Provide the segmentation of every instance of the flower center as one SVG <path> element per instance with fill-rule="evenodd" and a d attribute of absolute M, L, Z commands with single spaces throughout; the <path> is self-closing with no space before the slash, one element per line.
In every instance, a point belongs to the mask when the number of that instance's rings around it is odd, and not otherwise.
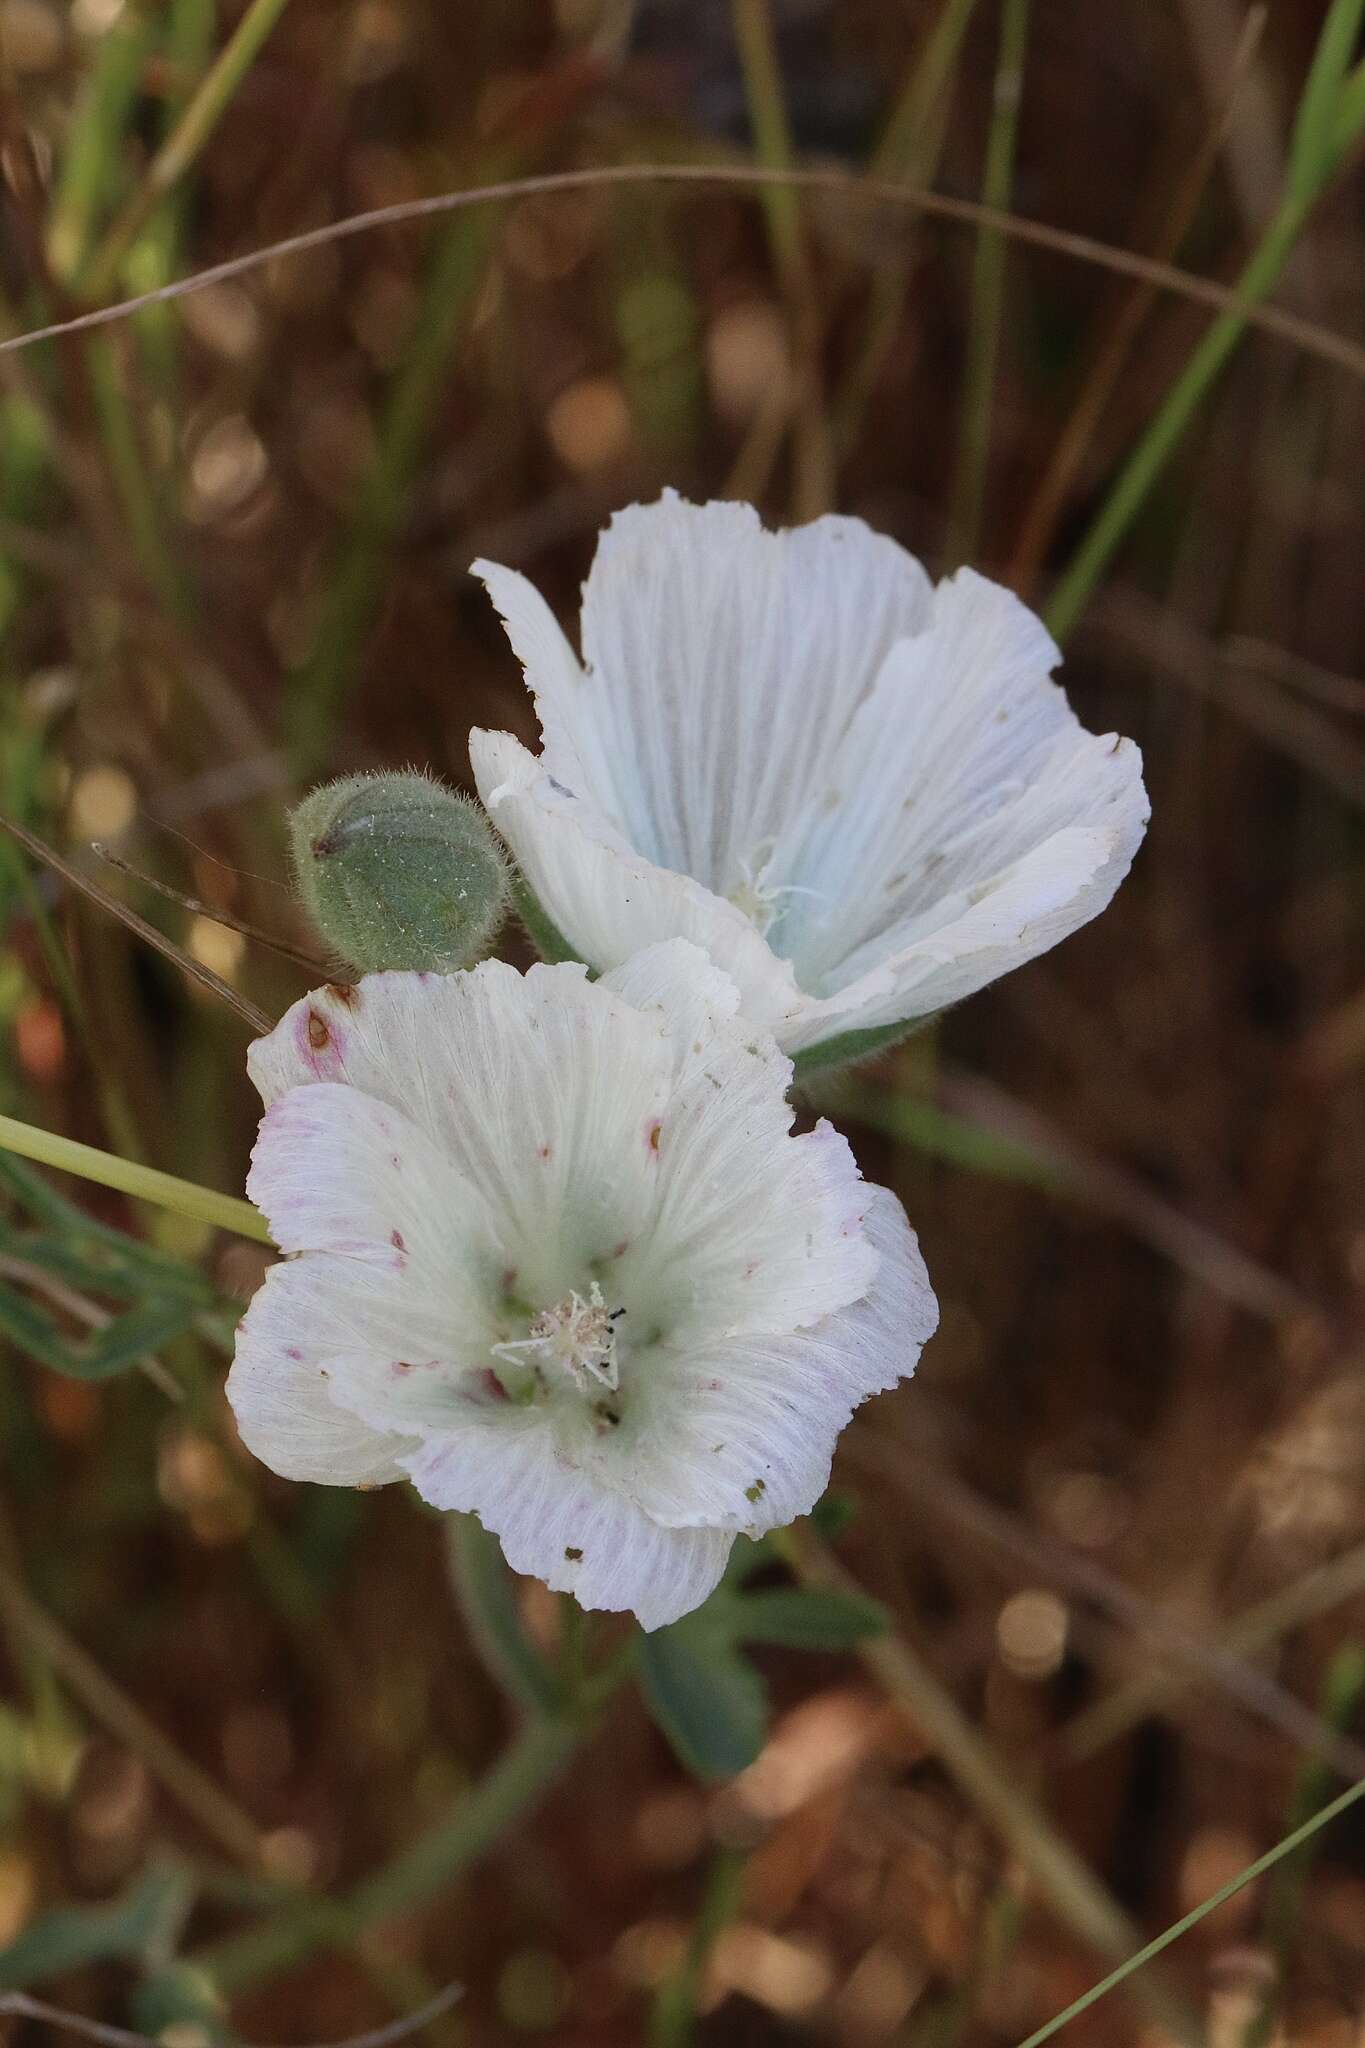
<path fill-rule="evenodd" d="M 623 1310 L 608 1311 L 599 1283 L 593 1280 L 586 1301 L 575 1289 L 551 1307 L 540 1310 L 532 1320 L 527 1338 L 496 1343 L 492 1348 L 494 1357 L 508 1364 L 531 1362 L 545 1374 L 568 1378 L 577 1390 L 585 1393 L 593 1383 L 615 1393 L 619 1386 L 615 1323 Z"/>
<path fill-rule="evenodd" d="M 766 935 L 779 912 L 783 899 L 791 897 L 818 897 L 821 892 L 799 885 L 778 883 L 772 879 L 774 848 L 772 839 L 759 842 L 738 864 L 739 879 L 726 898 L 753 923 L 761 935 Z"/>

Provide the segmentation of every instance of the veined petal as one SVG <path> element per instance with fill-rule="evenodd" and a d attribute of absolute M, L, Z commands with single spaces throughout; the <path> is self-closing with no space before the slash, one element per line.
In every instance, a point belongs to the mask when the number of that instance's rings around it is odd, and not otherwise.
<path fill-rule="evenodd" d="M 533 697 L 543 736 L 545 767 L 591 802 L 620 826 L 613 747 L 597 712 L 595 690 L 546 601 L 526 576 L 486 560 L 475 560 L 470 571 L 482 581 L 500 615 Z"/>
<path fill-rule="evenodd" d="M 251 1072 L 268 1104 L 282 1088 L 308 1081 L 337 1080 L 401 1111 L 436 1145 L 485 1211 L 484 1238 L 520 1251 L 517 1288 L 540 1300 L 554 1299 L 555 1272 L 600 1258 L 632 1227 L 653 1193 L 655 1166 L 648 1140 L 672 1081 L 673 1052 L 663 1020 L 593 986 L 577 966 L 537 967 L 524 976 L 499 961 L 445 977 L 373 974 L 345 994 L 317 990 L 294 1006 L 248 1056 Z"/>
<path fill-rule="evenodd" d="M 930 581 L 912 556 L 856 519 L 831 515 L 790 531 L 767 532 L 750 506 L 736 503 L 689 504 L 669 490 L 656 503 L 619 510 L 602 535 L 584 591 L 581 637 L 603 752 L 622 762 L 616 777 L 621 821 L 634 847 L 656 865 L 690 875 L 723 897 L 741 883 L 754 850 L 773 840 L 823 777 L 829 755 L 894 642 L 919 630 L 928 615 Z M 559 775 L 547 741 L 546 768 Z"/>
<path fill-rule="evenodd" d="M 549 1429 L 533 1414 L 505 1410 L 430 1439 L 402 1461 L 418 1491 L 436 1508 L 472 1511 L 498 1536 L 511 1568 L 539 1578 L 554 1590 L 572 1593 L 584 1608 L 633 1611 L 647 1630 L 663 1626 L 700 1605 L 719 1582 L 733 1541 L 732 1531 L 715 1528 L 664 1528 L 597 1476 L 569 1463 Z"/>
<path fill-rule="evenodd" d="M 658 1304 L 670 1303 L 676 1328 L 711 1332 L 792 1330 L 815 1322 L 865 1293 L 876 1269 L 876 1256 L 862 1228 L 871 1191 L 863 1181 L 846 1140 L 823 1120 L 809 1135 L 790 1137 L 793 1113 L 786 1099 L 792 1067 L 770 1036 L 736 1013 L 737 990 L 693 945 L 675 942 L 649 949 L 607 979 L 630 1001 L 657 1004 L 671 1025 L 678 1064 L 673 1090 L 652 1139 L 658 1162 L 658 1186 L 650 1217 L 617 1270 L 623 1286 L 650 1267 L 668 1276 L 654 1286 Z"/>
<path fill-rule="evenodd" d="M 944 940 L 962 914 L 1003 886 L 1055 836 L 1079 828 L 1095 828 L 1091 866 L 1113 871 L 1103 900 L 1081 884 L 1071 922 L 1049 927 L 1048 946 L 1104 907 L 1140 843 L 1148 813 L 1138 752 L 1130 743 L 1085 732 L 1049 673 L 1060 655 L 1040 622 L 1008 591 L 964 569 L 935 592 L 931 626 L 894 650 L 831 763 L 822 805 L 790 826 L 776 860 L 805 887 L 791 894 L 769 938 L 792 956 L 804 989 L 830 996 L 932 936 Z M 1052 869 L 1085 867 L 1074 851 Z M 1032 956 L 1022 949 L 993 972 Z"/>
<path fill-rule="evenodd" d="M 789 1028 L 786 1041 L 793 1054 L 845 1032 L 932 1016 L 1048 950 L 1105 908 L 1131 865 L 1132 844 L 1122 828 L 1082 827 L 1058 832 L 1011 869 L 995 877 L 974 903 L 966 894 L 944 908 L 947 921 L 940 929 L 883 959 L 870 944 L 848 964 L 851 970 L 866 961 L 863 973 L 830 997 L 809 1002 Z"/>
<path fill-rule="evenodd" d="M 363 1348 L 380 1358 L 406 1357 L 413 1347 L 448 1344 L 448 1322 L 403 1270 L 331 1253 L 315 1253 L 272 1266 L 240 1323 L 226 1389 L 243 1442 L 261 1461 L 286 1478 L 347 1486 L 381 1484 L 403 1476 L 396 1456 L 410 1441 L 400 1432 L 376 1428 L 333 1403 L 325 1370 L 328 1359 Z"/>
<path fill-rule="evenodd" d="M 828 1484 L 832 1454 L 839 1434 L 860 1402 L 912 1374 L 922 1348 L 937 1327 L 938 1309 L 916 1241 L 898 1201 L 885 1189 L 868 1188 L 867 1233 L 880 1261 L 867 1295 L 797 1335 L 729 1339 L 691 1349 L 649 1380 L 647 1413 L 633 1446 L 632 1490 L 650 1514 L 673 1526 L 707 1525 L 756 1532 L 784 1525 L 812 1508 Z"/>
<path fill-rule="evenodd" d="M 587 962 L 603 973 L 620 967 L 640 951 L 671 938 L 685 938 L 705 951 L 739 986 L 746 1013 L 757 1023 L 775 1031 L 801 1000 L 790 965 L 775 957 L 746 915 L 690 877 L 656 866 L 626 845 L 612 823 L 566 785 L 558 787 L 536 758 L 509 735 L 473 731 L 469 748 L 481 797 L 544 912 Z"/>
<path fill-rule="evenodd" d="M 485 1266 L 499 1257 L 497 1245 L 490 1243 L 479 1198 L 427 1134 L 391 1105 L 338 1082 L 293 1088 L 273 1101 L 262 1120 L 246 1191 L 268 1219 L 275 1242 L 286 1253 L 326 1250 L 409 1275 L 412 1286 L 455 1307 L 473 1297 L 474 1288 L 460 1277 L 476 1261 Z"/>

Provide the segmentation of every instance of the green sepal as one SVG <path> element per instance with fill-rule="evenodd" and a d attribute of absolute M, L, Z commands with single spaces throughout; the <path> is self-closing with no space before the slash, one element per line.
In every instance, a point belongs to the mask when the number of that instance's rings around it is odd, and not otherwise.
<path fill-rule="evenodd" d="M 540 959 L 547 964 L 563 964 L 578 963 L 579 956 L 544 911 L 523 877 L 518 874 L 513 880 L 511 893 L 513 911 L 524 927 Z"/>
<path fill-rule="evenodd" d="M 933 1021 L 933 1017 L 916 1017 L 865 1030 L 843 1033 L 804 1049 L 794 1056 L 795 1079 L 798 1084 L 815 1074 L 861 1061 L 898 1044 Z"/>

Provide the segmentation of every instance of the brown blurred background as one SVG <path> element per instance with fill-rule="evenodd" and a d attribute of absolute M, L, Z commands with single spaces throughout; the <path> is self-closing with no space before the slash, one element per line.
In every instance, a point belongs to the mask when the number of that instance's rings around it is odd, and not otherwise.
<path fill-rule="evenodd" d="M 1102 920 L 886 1059 L 813 1095 L 908 1205 L 944 1307 L 915 1384 L 863 1411 L 839 1454 L 840 1555 L 973 1728 L 1139 1927 L 1154 1933 L 1280 1836 L 1300 1799 L 1365 1769 L 1357 1652 L 1365 1643 L 1365 1291 L 1361 381 L 1356 369 L 1253 330 L 1191 428 L 1067 643 L 1064 679 L 1083 722 L 1141 742 L 1154 821 L 1133 875 Z M 846 197 L 637 186 L 573 192 L 376 232 L 272 263 L 92 336 L 0 360 L 0 782 L 4 805 L 272 1013 L 305 984 L 295 967 L 97 863 L 91 839 L 209 905 L 307 943 L 285 885 L 283 806 L 320 774 L 412 761 L 464 782 L 471 722 L 533 730 L 519 673 L 468 561 L 483 553 L 527 570 L 570 620 L 597 529 L 613 507 L 672 483 L 694 496 L 746 495 L 778 522 L 837 505 L 899 538 L 937 574 L 966 556 L 1042 605 L 1210 315 L 1059 252 L 1006 247 L 994 383 L 972 398 L 975 231 Z M 457 1619 L 436 1521 L 396 1491 L 364 1499 L 276 1482 L 234 1446 L 214 1345 L 191 1333 L 160 1355 L 180 1400 L 136 1373 L 96 1385 L 47 1370 L 10 1342 L 0 1363 L 7 1697 L 0 1709 L 0 1941 L 57 1908 L 121 1899 L 170 1855 L 184 1909 L 163 1942 L 190 1954 L 249 1919 L 252 1897 L 157 1745 L 172 1744 L 261 1836 L 272 1876 L 341 1890 L 408 1842 L 499 1751 L 508 1715 Z M 0 0 L 0 315 L 12 331 L 388 201 L 540 170 L 646 161 L 744 162 L 797 156 L 977 196 L 998 93 L 996 0 L 292 0 L 148 229 L 96 293 L 101 246 L 240 10 L 233 0 Z M 383 1968 L 321 1955 L 233 1998 L 232 2023 L 246 2041 L 324 2041 L 388 2019 L 420 1980 L 468 1987 L 431 2039 L 618 2045 L 664 2038 L 650 2007 L 720 1876 L 742 1861 L 700 1994 L 702 2043 L 1013 2043 L 1104 1970 L 908 1702 L 856 1660 L 767 1652 L 772 1743 L 736 1787 L 698 1788 L 627 1693 L 546 1804 L 461 1883 L 367 1937 Z M 1272 212 L 1322 7 L 1305 0 L 1247 18 L 1238 0 L 1032 0 L 1009 207 L 1226 282 Z M 240 1189 L 254 1118 L 241 1026 L 74 890 L 15 859 L 0 870 L 3 1109 L 224 1189 Z M 1327 2048 L 1365 2039 L 1365 1818 L 1327 1835 L 1295 1894 L 1251 1888 L 1172 1952 L 1164 1980 L 1231 2045 L 1283 1969 L 1282 2039 Z M 1358 173 L 1317 207 L 1276 296 L 1307 322 L 1359 341 L 1365 292 Z M 135 1962 L 73 1959 L 43 1993 L 107 2021 L 137 2024 Z M 1168 2040 L 1170 2023 L 1118 1995 L 1075 2023 L 1074 2043 Z M 162 1241 L 243 1295 L 261 1268 L 250 1249 L 169 1226 Z M 129 1225 L 118 1198 L 71 1188 L 91 1213 Z M 555 1625 L 531 1587 L 528 1626 Z"/>

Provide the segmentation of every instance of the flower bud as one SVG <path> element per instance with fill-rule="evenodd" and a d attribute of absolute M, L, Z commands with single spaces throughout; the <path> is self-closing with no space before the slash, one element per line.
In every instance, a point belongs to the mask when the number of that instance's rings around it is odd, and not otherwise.
<path fill-rule="evenodd" d="M 315 789 L 289 815 L 295 869 L 302 901 L 324 939 L 350 966 L 363 972 L 389 968 L 451 972 L 470 963 L 485 951 L 504 915 L 509 890 L 505 861 L 479 806 L 424 774 L 409 772 L 347 777 Z"/>

